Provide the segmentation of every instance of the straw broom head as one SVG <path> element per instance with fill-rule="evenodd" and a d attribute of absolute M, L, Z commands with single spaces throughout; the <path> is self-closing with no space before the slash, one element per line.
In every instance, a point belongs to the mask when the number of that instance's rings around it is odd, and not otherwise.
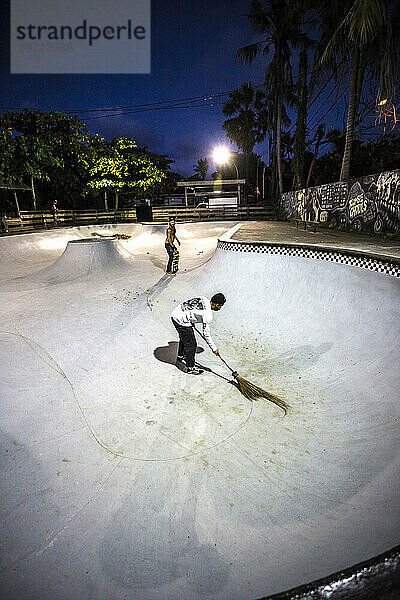
<path fill-rule="evenodd" d="M 233 374 L 239 386 L 241 392 L 248 400 L 253 401 L 257 400 L 260 398 L 264 398 L 275 404 L 281 408 L 286 414 L 289 407 L 283 400 L 272 394 L 255 385 L 249 381 L 244 378 L 240 376 L 235 372 Z"/>

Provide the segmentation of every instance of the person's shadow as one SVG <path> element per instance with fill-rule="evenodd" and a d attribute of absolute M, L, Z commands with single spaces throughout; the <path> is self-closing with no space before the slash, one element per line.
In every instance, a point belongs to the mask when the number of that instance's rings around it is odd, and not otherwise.
<path fill-rule="evenodd" d="M 181 371 L 186 373 L 186 367 L 185 363 L 176 361 L 177 354 L 178 350 L 178 342 L 174 341 L 172 342 L 168 342 L 168 346 L 161 346 L 156 348 L 153 353 L 156 359 L 162 362 L 173 365 Z M 206 366 L 201 364 L 196 361 L 196 365 L 203 370 L 216 376 L 224 380 L 233 385 L 240 390 L 239 386 L 235 380 L 231 380 L 221 375 L 210 368 Z M 197 346 L 196 351 L 196 355 L 204 352 L 204 348 Z"/>
<path fill-rule="evenodd" d="M 161 346 L 156 348 L 153 353 L 156 359 L 162 362 L 176 366 L 180 371 L 186 371 L 184 363 L 176 361 L 178 349 L 178 342 L 174 341 L 173 342 L 169 341 L 167 346 Z M 196 350 L 196 354 L 204 353 L 204 348 L 197 346 Z"/>

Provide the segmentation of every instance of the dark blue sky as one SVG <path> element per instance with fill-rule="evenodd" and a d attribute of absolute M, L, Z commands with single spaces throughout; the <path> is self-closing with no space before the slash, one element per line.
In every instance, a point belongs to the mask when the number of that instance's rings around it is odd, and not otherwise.
<path fill-rule="evenodd" d="M 250 66 L 235 62 L 236 48 L 256 40 L 245 14 L 251 2 L 233 0 L 229 3 L 207 0 L 152 0 L 152 70 L 150 75 L 10 75 L 9 62 L 9 2 L 2 0 L 1 39 L 1 74 L 0 107 L 24 107 L 62 110 L 67 109 L 88 109 L 136 105 L 204 95 L 232 90 L 249 80 L 256 84 L 262 83 L 264 70 L 262 57 Z M 210 154 L 213 145 L 227 141 L 222 127 L 222 106 L 153 111 L 89 120 L 78 114 L 89 128 L 107 138 L 115 136 L 130 136 L 135 138 L 139 145 L 146 145 L 154 152 L 167 154 L 177 162 L 172 168 L 188 176 L 192 171 L 192 166 L 198 159 Z"/>

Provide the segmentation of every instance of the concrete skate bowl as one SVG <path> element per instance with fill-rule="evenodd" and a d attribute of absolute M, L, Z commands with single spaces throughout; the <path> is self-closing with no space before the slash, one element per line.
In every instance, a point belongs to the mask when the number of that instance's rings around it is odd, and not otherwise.
<path fill-rule="evenodd" d="M 285 542 L 285 568 L 293 574 L 300 566 L 303 580 L 339 572 L 329 577 L 273 598 L 397 598 L 399 593 L 399 547 L 393 548 L 399 541 L 399 459 L 398 455 L 400 378 L 399 373 L 400 345 L 399 339 L 400 263 L 352 252 L 303 247 L 221 241 L 213 258 L 196 283 L 196 289 L 211 293 L 215 286 L 210 284 L 211 272 L 230 301 L 218 317 L 222 347 L 233 345 L 229 354 L 238 357 L 234 368 L 241 372 L 250 362 L 249 378 L 261 378 L 270 390 L 286 399 L 292 408 L 276 439 L 274 430 L 275 454 L 270 458 L 279 465 L 276 481 L 289 493 L 279 500 L 279 511 L 292 517 L 285 522 L 285 533 L 296 543 Z M 265 540 L 273 556 L 278 555 L 271 530 L 265 530 Z M 317 530 L 320 539 L 312 553 L 312 539 Z M 234 277 L 220 277 L 222 273 L 235 273 Z M 322 567 L 311 574 L 310 565 Z M 339 573 L 351 564 L 357 566 Z"/>
<path fill-rule="evenodd" d="M 395 266 L 354 256 L 312 254 L 312 250 L 221 242 L 214 255 L 203 253 L 200 231 L 186 229 L 186 252 L 192 248 L 187 268 L 177 278 L 165 276 L 149 257 L 156 256 L 152 233 L 142 245 L 137 241 L 115 260 L 116 270 L 100 267 L 66 281 L 41 276 L 51 265 L 20 278 L 11 293 L 9 279 L 3 287 L 2 372 L 4 394 L 2 456 L 2 593 L 11 600 L 93 598 L 249 600 L 262 597 L 339 598 L 349 581 L 360 598 L 360 581 L 375 578 L 379 591 L 395 582 L 398 552 L 388 553 L 398 542 L 398 437 L 399 283 Z M 265 400 L 250 404 L 233 386 L 209 372 L 191 379 L 169 362 L 177 338 L 168 317 L 177 300 L 223 290 L 228 303 L 215 317 L 212 333 L 225 358 L 241 375 L 288 401 L 291 407 L 287 416 Z M 68 271 L 72 257 L 64 245 L 53 258 L 54 268 Z M 197 360 L 229 378 L 221 363 L 205 349 Z M 285 595 L 279 593 L 326 577 L 322 582 Z M 208 238 L 207 247 L 216 247 L 216 230 Z M 86 253 L 88 242 L 74 246 Z M 343 571 L 372 559 L 366 566 Z"/>

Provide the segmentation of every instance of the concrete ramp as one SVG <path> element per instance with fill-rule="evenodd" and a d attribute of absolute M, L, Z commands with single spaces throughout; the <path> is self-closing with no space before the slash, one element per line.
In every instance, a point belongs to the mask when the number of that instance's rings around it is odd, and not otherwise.
<path fill-rule="evenodd" d="M 115 274 L 119 272 L 133 267 L 133 263 L 132 256 L 116 241 L 112 239 L 92 238 L 85 238 L 69 241 L 63 254 L 57 259 L 53 265 L 41 271 L 38 277 L 49 282 L 56 283 L 62 281 L 66 282 L 78 278 L 99 275 Z"/>
<path fill-rule="evenodd" d="M 321 578 L 389 550 L 399 541 L 399 449 L 400 278 L 362 267 L 360 257 L 340 265 L 317 253 L 302 257 L 297 249 L 225 242 L 211 255 L 224 226 L 182 227 L 182 262 L 187 268 L 174 277 L 163 274 L 163 228 L 145 229 L 124 247 L 112 240 L 70 242 L 62 256 L 41 273 L 20 280 L 18 289 L 3 285 L 0 301 L 5 309 L 1 331 L 2 445 L 1 593 L 11 600 L 38 598 L 42 600 L 124 600 L 254 600 Z M 245 378 L 284 399 L 291 407 L 287 415 L 266 400 L 250 403 L 228 381 L 230 372 L 200 339 L 197 361 L 211 370 L 192 378 L 176 367 L 177 337 L 169 316 L 176 303 L 199 294 L 208 296 L 220 291 L 226 295 L 227 305 L 214 316 L 213 337 L 227 362 Z"/>

